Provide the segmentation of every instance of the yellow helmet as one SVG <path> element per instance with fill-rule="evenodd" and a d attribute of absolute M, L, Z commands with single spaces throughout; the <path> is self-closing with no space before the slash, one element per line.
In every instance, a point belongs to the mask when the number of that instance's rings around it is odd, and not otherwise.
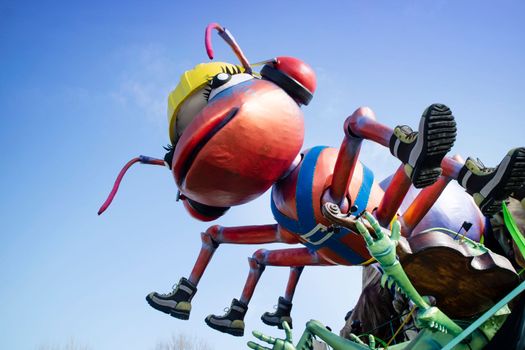
<path fill-rule="evenodd" d="M 208 63 L 202 63 L 197 65 L 191 70 L 184 72 L 181 76 L 180 81 L 176 88 L 168 95 L 168 113 L 169 131 L 170 139 L 173 144 L 177 141 L 177 136 L 175 128 L 177 115 L 181 105 L 192 93 L 200 89 L 207 84 L 209 80 L 219 73 L 223 72 L 225 68 L 232 70 L 241 69 L 239 70 L 244 71 L 243 67 L 228 63 L 220 62 L 212 62 Z"/>

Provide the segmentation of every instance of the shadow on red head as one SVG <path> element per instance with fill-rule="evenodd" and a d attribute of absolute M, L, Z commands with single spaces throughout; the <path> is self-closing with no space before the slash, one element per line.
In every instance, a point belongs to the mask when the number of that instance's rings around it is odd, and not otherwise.
<path fill-rule="evenodd" d="M 279 57 L 265 62 L 260 75 L 252 74 L 251 66 L 229 32 L 214 22 L 206 29 L 206 46 L 209 56 L 213 58 L 210 36 L 212 29 L 217 29 L 219 33 L 232 48 L 241 62 L 242 66 L 225 65 L 218 74 L 209 77 L 206 83 L 193 91 L 177 108 L 172 140 L 173 146 L 164 159 L 172 171 L 184 204 L 192 216 L 203 221 L 210 221 L 222 215 L 229 207 L 246 203 L 261 195 L 290 170 L 302 146 L 304 134 L 304 122 L 300 105 L 309 103 L 316 88 L 315 74 L 311 68 L 300 60 L 290 57 Z"/>

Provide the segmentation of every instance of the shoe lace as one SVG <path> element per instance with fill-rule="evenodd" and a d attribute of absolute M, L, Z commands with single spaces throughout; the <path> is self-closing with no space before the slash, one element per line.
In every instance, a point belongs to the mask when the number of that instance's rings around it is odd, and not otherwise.
<path fill-rule="evenodd" d="M 418 133 L 418 131 L 413 131 L 411 127 L 407 125 L 401 125 L 400 128 L 406 135 L 406 139 L 411 142 L 412 141 L 417 137 Z"/>
<path fill-rule="evenodd" d="M 180 284 L 180 282 L 172 285 L 172 289 L 169 293 L 159 294 L 164 297 L 169 297 L 173 296 L 176 292 Z"/>
<path fill-rule="evenodd" d="M 485 166 L 483 162 L 478 158 L 476 158 L 476 161 L 479 166 L 479 170 L 484 173 L 490 173 L 494 171 L 496 169 L 494 168 L 490 168 Z"/>

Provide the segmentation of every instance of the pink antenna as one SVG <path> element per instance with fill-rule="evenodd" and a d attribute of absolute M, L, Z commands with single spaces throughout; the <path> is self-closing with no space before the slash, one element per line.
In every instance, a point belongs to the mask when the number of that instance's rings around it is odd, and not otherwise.
<path fill-rule="evenodd" d="M 106 200 L 100 208 L 97 215 L 101 215 L 109 206 L 113 200 L 117 192 L 121 182 L 127 170 L 134 164 L 138 162 L 145 164 L 165 166 L 165 162 L 163 160 L 149 157 L 140 155 L 140 156 L 132 159 L 123 167 L 119 173 L 112 189 Z"/>
<path fill-rule="evenodd" d="M 214 22 L 209 24 L 206 28 L 205 35 L 205 45 L 208 56 L 212 60 L 214 56 L 211 40 L 211 33 L 213 29 L 217 30 L 219 35 L 221 36 L 232 49 L 244 68 L 246 73 L 251 74 L 252 70 L 249 62 L 238 44 L 233 36 L 228 30 L 217 23 Z"/>

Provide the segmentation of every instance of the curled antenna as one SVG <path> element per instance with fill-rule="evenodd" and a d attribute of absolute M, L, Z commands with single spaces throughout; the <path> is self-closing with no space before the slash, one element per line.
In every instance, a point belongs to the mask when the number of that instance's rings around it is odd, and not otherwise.
<path fill-rule="evenodd" d="M 233 36 L 227 29 L 223 27 L 219 24 L 214 22 L 209 24 L 206 28 L 205 35 L 205 45 L 208 57 L 213 60 L 214 54 L 211 42 L 211 33 L 213 29 L 217 30 L 219 35 L 221 36 L 232 49 L 244 68 L 246 73 L 251 74 L 252 70 L 249 62 L 240 48 L 238 44 Z"/>
<path fill-rule="evenodd" d="M 122 169 L 118 175 L 113 187 L 109 195 L 106 200 L 100 208 L 97 215 L 101 215 L 109 206 L 113 200 L 117 192 L 123 177 L 128 169 L 134 164 L 138 162 L 144 164 L 157 165 L 162 166 L 166 165 L 163 160 L 141 155 L 141 156 L 131 159 Z"/>

